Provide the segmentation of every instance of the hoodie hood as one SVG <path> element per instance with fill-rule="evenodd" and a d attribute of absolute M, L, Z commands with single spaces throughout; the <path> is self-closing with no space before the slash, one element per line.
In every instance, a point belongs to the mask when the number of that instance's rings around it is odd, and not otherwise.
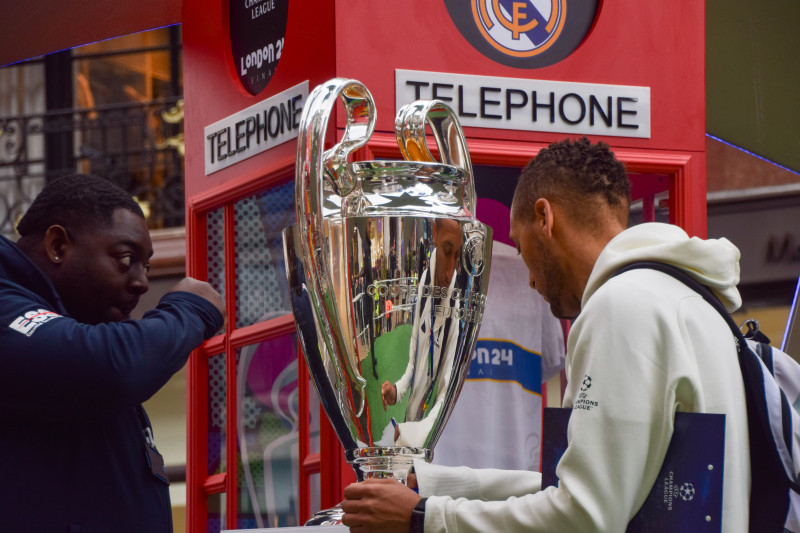
<path fill-rule="evenodd" d="M 741 297 L 737 288 L 740 276 L 739 262 L 740 254 L 738 248 L 725 238 L 704 240 L 696 237 L 690 237 L 678 226 L 660 223 L 644 223 L 632 227 L 622 232 L 610 241 L 600 254 L 590 276 L 582 298 L 582 306 L 586 304 L 591 295 L 622 267 L 631 263 L 642 261 L 657 261 L 676 266 L 710 289 L 718 296 L 729 312 L 735 311 L 741 304 Z"/>
<path fill-rule="evenodd" d="M 0 280 L 5 280 L 18 285 L 34 293 L 40 298 L 44 298 L 46 302 L 61 314 L 67 314 L 60 297 L 50 281 L 44 274 L 15 243 L 0 234 Z"/>

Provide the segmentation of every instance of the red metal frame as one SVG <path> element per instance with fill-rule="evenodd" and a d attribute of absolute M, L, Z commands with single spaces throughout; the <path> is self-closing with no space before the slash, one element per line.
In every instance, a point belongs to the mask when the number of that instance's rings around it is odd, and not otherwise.
<path fill-rule="evenodd" d="M 226 302 L 229 316 L 226 334 L 207 341 L 190 361 L 189 410 L 190 457 L 206 459 L 207 453 L 208 355 L 223 353 L 227 359 L 226 418 L 226 456 L 227 472 L 209 476 L 205 469 L 206 461 L 191 460 L 187 466 L 190 509 L 188 519 L 189 531 L 201 531 L 207 515 L 207 498 L 213 494 L 226 493 L 226 528 L 236 528 L 237 490 L 238 482 L 236 469 L 230 467 L 237 464 L 236 426 L 235 355 L 238 348 L 293 331 L 294 325 L 291 317 L 287 316 L 239 329 L 235 328 L 236 302 L 235 268 L 225 270 Z M 235 265 L 233 202 L 285 179 L 292 170 L 295 159 L 284 158 L 268 166 L 263 177 L 256 180 L 243 180 L 210 190 L 192 199 L 188 206 L 187 231 L 190 241 L 204 246 L 190 246 L 189 274 L 205 278 L 206 238 L 205 216 L 208 211 L 224 206 L 225 237 L 225 260 L 227 265 Z M 686 207 L 697 204 L 697 199 L 692 197 L 698 190 L 689 182 L 703 178 L 696 173 L 704 154 L 642 150 L 616 150 L 616 156 L 625 163 L 629 172 L 670 175 L 670 221 L 683 227 L 691 234 L 704 234 L 706 210 Z M 320 451 L 312 454 L 309 448 L 309 417 L 301 417 L 299 425 L 300 437 L 300 483 L 299 510 L 301 523 L 310 516 L 310 476 L 320 474 L 320 503 L 323 508 L 332 507 L 342 500 L 344 487 L 356 479 L 352 469 L 344 461 L 342 448 L 325 415 L 320 412 Z M 471 139 L 468 144 L 474 164 L 498 165 L 522 167 L 543 148 L 545 144 L 493 140 Z M 356 159 L 399 158 L 395 136 L 389 134 L 375 133 L 367 146 L 356 154 Z M 298 349 L 301 412 L 308 413 L 313 406 L 308 405 L 309 382 L 304 358 Z M 436 157 L 435 142 L 430 144 Z"/>
<path fill-rule="evenodd" d="M 225 529 L 237 528 L 238 488 L 238 452 L 236 422 L 237 418 L 236 391 L 236 353 L 238 349 L 265 340 L 294 332 L 294 320 L 288 315 L 241 328 L 236 327 L 236 292 L 234 212 L 233 206 L 236 201 L 283 181 L 294 172 L 294 154 L 267 166 L 264 174 L 257 180 L 241 180 L 211 189 L 187 200 L 187 236 L 188 240 L 187 273 L 192 276 L 207 280 L 207 260 L 205 215 L 212 210 L 224 207 L 224 259 L 229 268 L 225 268 L 225 303 L 228 316 L 225 332 L 205 342 L 192 356 L 189 363 L 188 403 L 187 519 L 188 531 L 205 531 L 205 524 L 208 514 L 208 496 L 225 493 Z M 208 396 L 208 357 L 222 353 L 226 359 L 226 472 L 210 475 L 207 470 Z"/>

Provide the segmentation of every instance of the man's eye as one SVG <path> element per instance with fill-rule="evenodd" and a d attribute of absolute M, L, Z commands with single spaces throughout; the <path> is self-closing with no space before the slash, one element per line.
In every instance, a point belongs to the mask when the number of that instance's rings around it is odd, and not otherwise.
<path fill-rule="evenodd" d="M 130 267 L 132 261 L 131 256 L 123 256 L 119 258 L 120 263 L 127 267 Z"/>

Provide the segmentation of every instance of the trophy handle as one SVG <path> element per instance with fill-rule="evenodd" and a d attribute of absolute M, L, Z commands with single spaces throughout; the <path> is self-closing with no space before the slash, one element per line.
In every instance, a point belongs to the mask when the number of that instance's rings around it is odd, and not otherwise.
<path fill-rule="evenodd" d="M 395 131 L 399 147 L 404 159 L 412 161 L 438 162 L 429 151 L 425 135 L 426 122 L 430 126 L 442 159 L 442 163 L 458 167 L 464 170 L 466 175 L 464 194 L 464 209 L 473 217 L 475 213 L 475 193 L 473 172 L 464 134 L 456 115 L 448 105 L 439 100 L 419 100 L 400 108 L 395 121 Z"/>
<path fill-rule="evenodd" d="M 314 313 L 324 334 L 321 336 L 337 374 L 337 388 L 347 400 L 348 407 L 357 418 L 364 411 L 366 381 L 354 367 L 348 363 L 342 328 L 335 308 L 335 298 L 327 276 L 330 250 L 324 235 L 323 216 L 323 180 L 327 178 L 339 195 L 346 195 L 357 185 L 356 181 L 347 170 L 347 158 L 350 153 L 365 145 L 373 132 L 376 118 L 374 100 L 365 86 L 354 80 L 335 78 L 319 86 L 310 94 L 299 131 L 296 172 L 296 215 L 302 250 L 301 259 L 310 285 L 309 290 Z M 342 140 L 326 152 L 322 151 L 329 118 L 337 99 L 341 99 L 347 114 L 347 123 Z M 353 405 L 353 395 L 344 392 L 352 386 L 359 391 L 359 406 Z"/>

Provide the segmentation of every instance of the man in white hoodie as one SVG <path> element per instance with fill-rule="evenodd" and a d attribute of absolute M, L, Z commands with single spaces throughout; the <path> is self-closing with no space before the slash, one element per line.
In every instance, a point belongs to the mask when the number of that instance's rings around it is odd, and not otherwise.
<path fill-rule="evenodd" d="M 573 410 L 568 429 L 569 444 L 557 468 L 559 485 L 542 490 L 540 473 L 441 467 L 419 461 L 414 464 L 418 494 L 392 480 L 373 480 L 349 486 L 345 491 L 344 522 L 354 531 L 423 531 L 491 531 L 623 531 L 653 488 L 673 432 L 673 416 L 676 411 L 726 414 L 723 501 L 721 527 L 726 533 L 748 531 L 750 478 L 749 449 L 744 391 L 733 337 L 725 321 L 702 297 L 669 275 L 650 269 L 638 269 L 613 277 L 622 266 L 642 260 L 659 261 L 677 266 L 713 290 L 731 312 L 740 305 L 738 251 L 729 241 L 690 238 L 677 226 L 652 223 L 627 228 L 630 186 L 623 166 L 605 145 L 582 140 L 553 143 L 530 162 L 519 179 L 512 206 L 510 235 L 530 271 L 529 285 L 542 294 L 557 317 L 575 319 L 568 340 L 566 367 L 568 382 L 562 406 L 575 407 L 580 398 L 582 408 Z"/>

